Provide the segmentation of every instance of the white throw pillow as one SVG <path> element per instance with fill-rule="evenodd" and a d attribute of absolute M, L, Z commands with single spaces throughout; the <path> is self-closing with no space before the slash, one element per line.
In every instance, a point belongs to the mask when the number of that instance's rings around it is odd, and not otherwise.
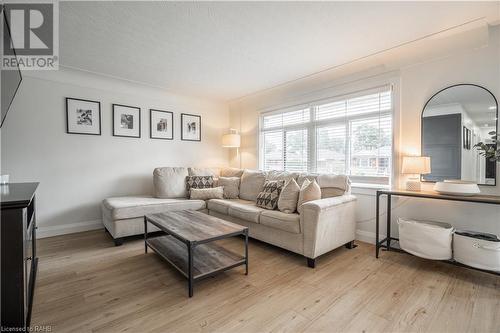
<path fill-rule="evenodd" d="M 321 190 L 319 186 L 316 181 L 316 180 L 311 181 L 307 179 L 305 179 L 303 183 L 300 191 L 299 196 L 297 207 L 298 212 L 301 213 L 302 211 L 302 205 L 307 202 L 321 199 Z"/>
<path fill-rule="evenodd" d="M 220 177 L 218 180 L 218 186 L 222 186 L 223 188 L 224 194 L 224 198 L 229 199 L 236 199 L 240 196 L 239 195 L 240 177 Z"/>
<path fill-rule="evenodd" d="M 286 183 L 281 192 L 278 202 L 278 209 L 282 212 L 286 213 L 291 214 L 295 212 L 297 208 L 298 199 L 300 191 L 300 188 L 297 183 L 295 179 L 291 179 Z"/>
<path fill-rule="evenodd" d="M 223 199 L 223 188 L 224 187 L 220 186 L 219 187 L 211 188 L 192 188 L 190 192 L 191 196 L 189 197 L 192 199 L 204 200 L 215 199 Z"/>

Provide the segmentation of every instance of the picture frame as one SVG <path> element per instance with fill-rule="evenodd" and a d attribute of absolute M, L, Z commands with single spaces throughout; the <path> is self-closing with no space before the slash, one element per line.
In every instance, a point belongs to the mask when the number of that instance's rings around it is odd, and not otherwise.
<path fill-rule="evenodd" d="M 173 124 L 174 120 L 173 112 L 155 109 L 150 109 L 150 138 L 154 139 L 173 140 L 174 136 L 174 128 Z"/>
<path fill-rule="evenodd" d="M 199 115 L 189 114 L 185 113 L 181 113 L 181 140 L 186 141 L 201 141 L 201 116 Z"/>
<path fill-rule="evenodd" d="M 112 104 L 112 112 L 113 136 L 122 137 L 128 137 L 141 138 L 141 109 L 138 107 L 130 106 L 119 104 Z"/>
<path fill-rule="evenodd" d="M 66 115 L 66 133 L 69 134 L 94 135 L 101 135 L 101 109 L 99 101 L 88 100 L 70 97 L 65 97 Z"/>

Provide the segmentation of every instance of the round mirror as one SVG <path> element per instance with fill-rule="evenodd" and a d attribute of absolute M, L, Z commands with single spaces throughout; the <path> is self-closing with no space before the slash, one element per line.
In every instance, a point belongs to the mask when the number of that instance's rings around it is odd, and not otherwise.
<path fill-rule="evenodd" d="M 461 84 L 446 88 L 433 95 L 425 105 L 422 114 L 421 125 L 422 133 L 421 138 L 422 156 L 429 156 L 431 160 L 431 174 L 422 175 L 422 180 L 435 182 L 453 179 L 471 181 L 483 185 L 496 185 L 496 162 L 488 160 L 479 154 L 474 145 L 479 142 L 493 145 L 490 132 L 498 130 L 498 104 L 496 99 L 490 91 L 480 86 L 469 84 Z"/>

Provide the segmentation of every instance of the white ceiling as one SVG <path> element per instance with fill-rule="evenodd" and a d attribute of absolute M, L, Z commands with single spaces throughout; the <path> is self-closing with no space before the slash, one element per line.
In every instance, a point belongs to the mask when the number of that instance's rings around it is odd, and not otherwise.
<path fill-rule="evenodd" d="M 489 23 L 499 19 L 500 13 L 500 2 L 317 2 L 311 3 L 297 2 L 114 2 L 60 2 L 60 60 L 62 65 L 142 83 L 187 94 L 222 100 L 229 100 L 296 79 L 320 71 L 480 18 L 486 18 Z"/>

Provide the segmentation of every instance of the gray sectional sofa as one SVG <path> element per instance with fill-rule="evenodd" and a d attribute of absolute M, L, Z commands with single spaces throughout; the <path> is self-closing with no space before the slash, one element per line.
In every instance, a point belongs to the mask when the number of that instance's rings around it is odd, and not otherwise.
<path fill-rule="evenodd" d="M 199 168 L 167 167 L 155 169 L 153 175 L 155 191 L 154 196 L 132 196 L 108 198 L 102 201 L 102 213 L 104 226 L 113 238 L 116 245 L 120 245 L 125 237 L 144 233 L 144 215 L 165 211 L 188 210 L 198 210 L 225 220 L 249 227 L 249 236 L 254 238 L 302 255 L 308 259 L 308 265 L 314 267 L 316 257 L 343 245 L 351 247 L 355 238 L 355 211 L 356 197 L 350 194 L 350 185 L 348 177 L 341 175 L 296 174 L 276 171 L 264 172 L 255 170 L 227 168 L 218 169 L 210 168 L 205 169 Z M 322 199 L 307 202 L 302 205 L 301 213 L 288 214 L 275 210 L 268 210 L 256 206 L 256 197 L 261 190 L 266 179 L 287 179 L 294 177 L 300 186 L 305 179 L 316 179 L 321 189 Z M 223 177 L 240 177 L 239 199 L 228 199 L 192 200 L 187 198 L 186 187 L 186 179 L 188 175 Z M 157 230 L 151 225 L 151 231 Z"/>

